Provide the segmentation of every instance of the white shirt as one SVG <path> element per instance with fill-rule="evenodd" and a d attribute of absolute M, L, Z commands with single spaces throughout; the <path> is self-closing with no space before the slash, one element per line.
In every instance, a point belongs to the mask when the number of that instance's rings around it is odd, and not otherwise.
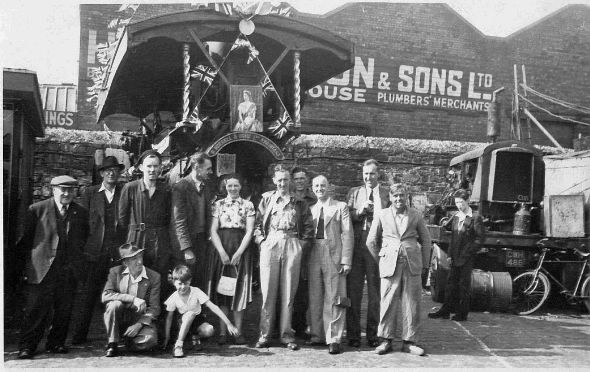
<path fill-rule="evenodd" d="M 407 228 L 408 221 L 407 206 L 403 213 L 396 213 L 396 210 L 392 207 L 394 217 L 394 221 L 398 230 L 400 237 L 403 235 Z M 402 257 L 406 257 L 407 253 L 403 245 L 400 248 L 399 256 Z"/>
<path fill-rule="evenodd" d="M 130 273 L 129 268 L 126 267 L 122 274 L 124 275 L 128 275 L 129 277 L 128 288 L 127 293 L 136 297 L 137 296 L 138 286 L 139 282 L 144 278 L 147 279 L 150 279 L 148 278 L 145 266 L 144 266 L 141 273 L 135 279 Z"/>
<path fill-rule="evenodd" d="M 99 190 L 99 192 L 104 191 L 106 196 L 109 203 L 112 203 L 115 193 L 115 188 L 111 191 L 106 188 L 104 184 L 101 184 L 101 186 Z"/>
<path fill-rule="evenodd" d="M 156 188 L 156 186 L 151 186 L 145 181 L 147 180 L 143 179 L 144 185 L 148 191 L 149 197 L 151 198 L 155 192 Z"/>
<path fill-rule="evenodd" d="M 58 200 L 54 199 L 55 202 L 57 206 L 59 212 L 61 213 L 62 209 L 62 207 L 66 206 L 65 207 L 66 212 L 67 212 L 69 205 L 65 205 L 59 202 Z"/>
<path fill-rule="evenodd" d="M 468 207 L 468 209 L 466 213 L 463 213 L 463 212 L 459 210 L 456 215 L 458 218 L 459 219 L 458 228 L 460 230 L 462 229 L 464 222 L 467 216 L 472 217 L 473 217 L 473 213 L 471 207 Z"/>
<path fill-rule="evenodd" d="M 324 201 L 326 202 L 322 202 L 319 198 L 317 201 L 317 203 L 319 207 L 324 209 L 324 222 L 325 220 L 326 206 L 328 206 L 330 202 L 330 198 L 329 197 Z M 317 231 L 318 225 L 316 224 L 315 228 L 316 227 L 315 231 L 317 234 Z M 318 217 L 318 221 L 317 221 L 319 224 L 319 214 Z M 324 233 L 324 238 L 325 236 L 325 231 Z"/>
<path fill-rule="evenodd" d="M 194 174 L 195 173 L 191 173 L 192 178 L 198 191 L 200 192 L 202 188 L 203 184 L 204 183 L 199 180 L 198 180 Z"/>
<path fill-rule="evenodd" d="M 200 289 L 196 287 L 190 286 L 190 292 L 188 298 L 186 302 L 182 299 L 177 290 L 164 302 L 167 311 L 178 311 L 181 315 L 189 311 L 195 312 L 197 315 L 201 313 L 201 309 L 202 305 L 209 301 L 209 297 Z"/>
<path fill-rule="evenodd" d="M 373 195 L 374 211 L 377 211 L 383 209 L 383 206 L 381 205 L 380 190 L 379 184 L 378 184 L 373 188 L 371 188 L 367 186 L 365 186 L 366 190 L 366 199 L 368 202 L 371 191 L 372 189 L 373 191 Z"/>

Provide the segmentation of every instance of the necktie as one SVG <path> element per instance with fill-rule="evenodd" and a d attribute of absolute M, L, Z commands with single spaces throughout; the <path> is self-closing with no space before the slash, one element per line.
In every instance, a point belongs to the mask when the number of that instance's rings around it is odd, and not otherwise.
<path fill-rule="evenodd" d="M 67 210 L 66 205 L 62 205 L 61 209 L 60 210 L 60 214 L 62 219 L 64 219 L 66 216 Z"/>
<path fill-rule="evenodd" d="M 324 216 L 323 207 L 321 207 L 320 211 L 320 215 L 319 215 L 317 228 L 316 239 L 324 239 Z"/>
<path fill-rule="evenodd" d="M 373 219 L 374 208 L 373 206 L 369 212 L 368 210 L 366 217 L 368 221 L 372 221 Z M 369 201 L 374 202 L 373 193 L 373 189 L 371 189 L 369 197 Z"/>

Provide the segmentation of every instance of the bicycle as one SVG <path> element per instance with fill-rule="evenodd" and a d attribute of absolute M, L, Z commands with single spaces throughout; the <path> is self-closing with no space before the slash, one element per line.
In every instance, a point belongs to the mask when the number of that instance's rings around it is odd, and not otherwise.
<path fill-rule="evenodd" d="M 577 261 L 547 260 L 545 258 L 550 249 L 559 247 L 548 247 L 547 244 L 549 240 L 545 238 L 536 243 L 541 249 L 541 254 L 535 269 L 520 274 L 513 279 L 513 293 L 512 298 L 516 312 L 520 315 L 528 315 L 538 310 L 544 304 L 547 299 L 551 289 L 551 284 L 550 279 L 558 285 L 561 289 L 560 293 L 565 296 L 569 303 L 578 303 L 582 302 L 590 312 L 590 276 L 587 272 L 590 268 L 590 253 L 585 253 L 574 247 L 574 251 L 581 259 Z M 559 280 L 554 276 L 544 267 L 544 263 L 581 263 L 581 269 L 578 276 L 574 290 L 569 289 Z M 563 249 L 554 253 L 567 253 Z"/>

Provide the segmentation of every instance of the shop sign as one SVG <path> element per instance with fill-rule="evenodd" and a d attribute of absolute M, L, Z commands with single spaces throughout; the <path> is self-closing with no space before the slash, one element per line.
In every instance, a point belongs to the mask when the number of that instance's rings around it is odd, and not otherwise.
<path fill-rule="evenodd" d="M 75 113 L 73 112 L 60 111 L 44 110 L 45 122 L 46 126 L 59 127 L 71 127 L 74 123 L 73 116 L 74 118 Z"/>
<path fill-rule="evenodd" d="M 216 141 L 208 148 L 206 152 L 208 156 L 212 157 L 217 155 L 221 149 L 230 144 L 235 142 L 242 141 L 257 143 L 265 148 L 278 160 L 284 160 L 284 155 L 280 148 L 270 139 L 254 132 L 234 132 L 227 134 Z"/>
<path fill-rule="evenodd" d="M 491 102 L 493 89 L 493 77 L 490 73 L 404 63 L 398 65 L 369 58 L 356 57 L 354 67 L 340 75 L 329 80 L 324 84 L 316 86 L 308 91 L 309 96 L 313 98 L 344 102 L 351 102 L 375 104 L 382 106 L 410 106 L 421 108 L 485 112 Z"/>

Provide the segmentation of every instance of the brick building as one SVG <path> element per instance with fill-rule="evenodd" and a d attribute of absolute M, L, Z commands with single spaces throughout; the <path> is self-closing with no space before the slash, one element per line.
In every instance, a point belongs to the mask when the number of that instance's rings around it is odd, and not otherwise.
<path fill-rule="evenodd" d="M 355 43 L 356 64 L 352 70 L 309 90 L 302 113 L 302 133 L 312 133 L 471 141 L 486 141 L 487 109 L 494 90 L 505 86 L 505 91 L 498 96 L 503 119 L 501 138 L 509 138 L 514 81 L 513 68 L 518 65 L 519 81 L 523 81 L 520 66 L 525 64 L 527 84 L 538 91 L 569 102 L 582 105 L 590 90 L 590 29 L 585 26 L 590 18 L 590 7 L 583 5 L 567 6 L 537 22 L 503 39 L 484 35 L 446 4 L 350 3 L 324 15 L 317 16 L 295 12 L 293 17 L 331 31 Z M 80 6 L 81 24 L 78 109 L 78 129 L 97 129 L 94 102 L 87 102 L 86 88 L 93 84 L 89 76 L 93 67 L 100 67 L 97 52 L 98 45 L 115 39 L 115 32 L 106 26 L 118 17 L 119 5 L 92 4 Z M 590 134 L 588 127 L 555 118 L 529 105 L 530 110 L 564 147 L 572 147 L 574 137 Z M 131 22 L 144 20 L 158 15 L 193 10 L 191 4 L 141 4 L 136 11 Z M 589 117 L 536 98 L 530 99 L 557 114 L 588 122 Z M 120 116 L 106 120 L 135 128 L 137 119 Z M 532 123 L 532 141 L 541 144 L 551 144 Z M 523 138 L 528 138 L 528 129 L 523 116 Z"/>

